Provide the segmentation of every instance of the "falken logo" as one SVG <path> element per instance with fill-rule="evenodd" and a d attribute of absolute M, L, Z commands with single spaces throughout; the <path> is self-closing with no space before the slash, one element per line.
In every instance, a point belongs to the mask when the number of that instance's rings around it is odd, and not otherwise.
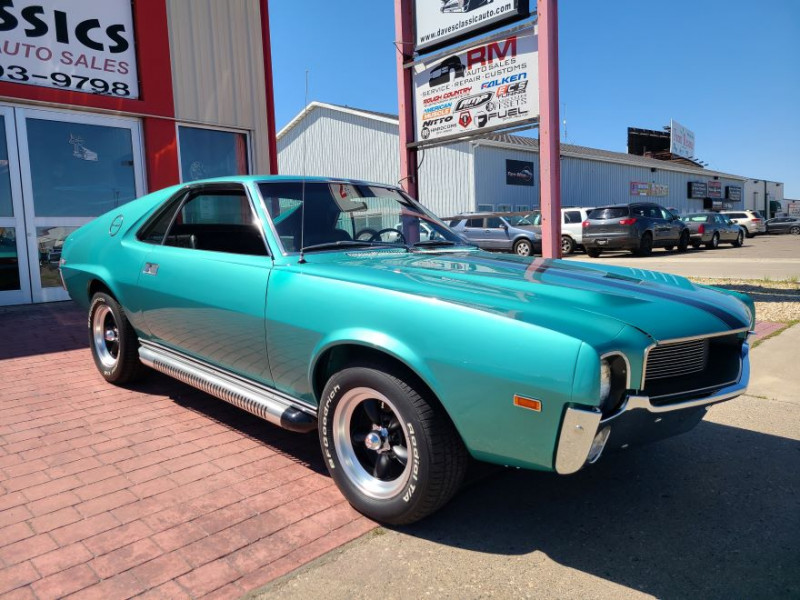
<path fill-rule="evenodd" d="M 482 89 L 493 88 L 498 87 L 520 81 L 527 80 L 527 73 L 523 72 L 516 75 L 509 76 L 485 82 L 481 86 Z"/>
<path fill-rule="evenodd" d="M 459 111 L 473 109 L 477 108 L 485 104 L 491 100 L 493 95 L 492 92 L 483 92 L 481 93 L 460 99 L 456 105 L 455 111 Z"/>
<path fill-rule="evenodd" d="M 458 122 L 461 127 L 466 128 L 472 123 L 472 119 L 470 111 L 466 111 L 459 114 Z"/>

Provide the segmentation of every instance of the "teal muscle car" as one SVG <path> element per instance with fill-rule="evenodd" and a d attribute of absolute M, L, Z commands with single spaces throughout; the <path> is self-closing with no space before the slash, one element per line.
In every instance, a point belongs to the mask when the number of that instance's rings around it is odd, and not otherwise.
<path fill-rule="evenodd" d="M 90 345 L 98 370 L 111 384 L 132 381 L 147 365 L 292 431 L 318 431 L 323 458 L 333 479 L 355 508 L 378 521 L 398 524 L 416 521 L 443 506 L 459 488 L 470 457 L 498 464 L 570 474 L 597 460 L 606 448 L 628 447 L 690 430 L 710 406 L 744 393 L 749 378 L 748 335 L 754 324 L 754 309 L 749 297 L 694 284 L 683 278 L 644 270 L 487 253 L 469 245 L 425 208 L 395 187 L 338 179 L 252 176 L 200 181 L 152 193 L 104 215 L 67 237 L 59 266 L 70 297 L 87 309 Z"/>

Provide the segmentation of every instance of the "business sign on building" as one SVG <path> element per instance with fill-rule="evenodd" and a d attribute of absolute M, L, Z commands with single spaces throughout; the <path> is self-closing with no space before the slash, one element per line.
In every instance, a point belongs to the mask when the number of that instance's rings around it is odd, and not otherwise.
<path fill-rule="evenodd" d="M 717 198 L 721 199 L 723 197 L 722 192 L 722 185 L 720 181 L 708 181 L 706 185 L 707 185 L 707 197 L 712 198 Z"/>
<path fill-rule="evenodd" d="M 708 190 L 707 186 L 705 182 L 688 182 L 688 198 L 695 199 L 702 199 L 708 196 Z"/>
<path fill-rule="evenodd" d="M 534 30 L 530 29 L 512 36 L 492 41 L 426 62 L 417 63 L 414 67 L 416 141 L 421 144 L 474 135 L 534 122 L 539 116 L 537 45 L 538 39 Z"/>
<path fill-rule="evenodd" d="M 520 186 L 534 186 L 533 166 L 533 162 L 506 159 L 506 184 Z"/>
<path fill-rule="evenodd" d="M 131 1 L 127 0 L 52 0 L 42 1 L 8 0 L 0 4 L 0 80 L 16 83 L 127 98 L 138 98 L 139 94 Z"/>
<path fill-rule="evenodd" d="M 528 0 L 414 0 L 415 40 L 415 51 L 430 50 L 450 44 L 507 23 L 527 17 L 529 12 Z"/>
<path fill-rule="evenodd" d="M 725 198 L 732 202 L 740 202 L 742 199 L 743 188 L 740 186 L 726 186 L 726 191 Z"/>
<path fill-rule="evenodd" d="M 640 182 L 630 181 L 630 195 L 633 196 L 658 197 L 664 197 L 669 195 L 669 186 L 666 184 L 660 184 L 645 182 Z"/>
<path fill-rule="evenodd" d="M 789 216 L 800 217 L 800 201 L 789 201 L 787 207 L 787 211 Z"/>
<path fill-rule="evenodd" d="M 695 149 L 695 137 L 693 132 L 672 119 L 670 122 L 670 153 L 686 158 L 694 157 Z"/>

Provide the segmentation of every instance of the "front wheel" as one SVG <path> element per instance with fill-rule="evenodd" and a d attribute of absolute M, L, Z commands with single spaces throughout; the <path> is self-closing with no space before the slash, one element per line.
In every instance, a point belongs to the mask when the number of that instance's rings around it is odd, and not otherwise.
<path fill-rule="evenodd" d="M 354 508 L 372 519 L 395 525 L 412 523 L 432 513 L 449 501 L 459 488 L 467 467 L 467 453 L 459 436 L 443 409 L 414 382 L 372 367 L 351 367 L 334 374 L 325 386 L 318 424 L 320 441 L 325 462 L 331 477 Z"/>
<path fill-rule="evenodd" d="M 682 253 L 687 251 L 689 246 L 690 238 L 688 231 L 683 231 L 680 237 L 677 248 L 678 252 Z"/>
<path fill-rule="evenodd" d="M 789 229 L 790 233 L 794 235 L 800 235 L 800 226 L 794 226 Z"/>
<path fill-rule="evenodd" d="M 737 236 L 736 240 L 731 243 L 735 247 L 740 247 L 743 245 L 744 239 L 744 235 L 742 231 L 740 230 L 737 235 Z"/>
<path fill-rule="evenodd" d="M 532 246 L 530 241 L 526 239 L 521 239 L 514 243 L 513 250 L 514 253 L 520 256 L 530 256 L 532 253 Z"/>
<path fill-rule="evenodd" d="M 94 361 L 101 374 L 108 382 L 120 384 L 132 381 L 139 377 L 143 368 L 138 356 L 138 339 L 125 314 L 124 310 L 116 300 L 107 293 L 99 292 L 92 297 L 89 313 L 89 341 Z"/>

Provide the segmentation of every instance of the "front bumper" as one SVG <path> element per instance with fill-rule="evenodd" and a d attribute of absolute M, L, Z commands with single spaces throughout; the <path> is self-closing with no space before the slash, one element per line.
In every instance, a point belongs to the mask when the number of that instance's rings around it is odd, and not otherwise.
<path fill-rule="evenodd" d="M 554 466 L 557 473 L 564 475 L 573 473 L 598 460 L 604 448 L 623 448 L 670 437 L 690 430 L 701 420 L 709 406 L 732 399 L 744 393 L 749 382 L 749 345 L 745 342 L 742 347 L 742 367 L 739 382 L 716 390 L 706 397 L 663 405 L 654 405 L 648 396 L 640 395 L 629 395 L 620 410 L 604 419 L 600 410 L 595 408 L 567 407 L 560 431 Z M 603 434 L 607 427 L 610 431 Z"/>

